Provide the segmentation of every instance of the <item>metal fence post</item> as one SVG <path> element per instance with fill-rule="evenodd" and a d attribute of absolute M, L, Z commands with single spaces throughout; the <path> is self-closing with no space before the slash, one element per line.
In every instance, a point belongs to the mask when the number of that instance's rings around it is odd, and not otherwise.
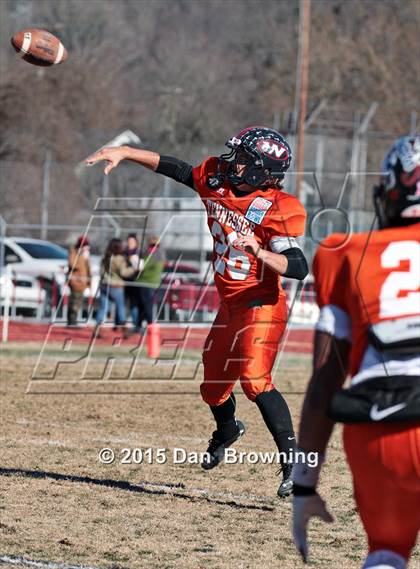
<path fill-rule="evenodd" d="M 8 341 L 8 334 L 10 314 L 9 315 L 10 307 L 10 301 L 11 287 L 9 293 L 9 288 L 8 284 L 11 279 L 11 274 L 10 267 L 11 266 L 7 265 L 4 274 L 5 279 L 4 290 L 4 306 L 3 321 L 2 338 L 2 342 L 5 343 Z"/>
<path fill-rule="evenodd" d="M 7 342 L 8 334 L 8 314 L 6 317 L 6 304 L 8 292 L 7 281 L 8 276 L 7 269 L 5 265 L 5 240 L 6 236 L 7 224 L 4 218 L 0 214 L 0 301 L 1 303 L 2 293 L 4 289 L 4 314 L 3 321 L 2 342 Z M 3 282 L 3 276 L 4 278 L 4 285 Z"/>

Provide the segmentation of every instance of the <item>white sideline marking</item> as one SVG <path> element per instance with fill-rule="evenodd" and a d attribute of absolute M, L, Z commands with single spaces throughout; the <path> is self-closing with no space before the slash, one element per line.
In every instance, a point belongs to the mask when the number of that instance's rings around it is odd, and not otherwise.
<path fill-rule="evenodd" d="M 36 561 L 19 556 L 14 556 L 2 555 L 0 558 L 0 564 L 6 564 L 27 567 L 34 567 L 44 569 L 102 569 L 97 566 L 96 567 L 83 565 L 78 565 L 62 563 L 58 563 L 46 561 Z"/>
<path fill-rule="evenodd" d="M 56 440 L 36 438 L 30 438 L 28 437 L 18 441 L 14 441 L 15 445 L 19 445 L 21 446 L 26 444 L 40 446 L 46 445 L 49 446 L 60 446 L 65 447 L 76 448 L 76 446 L 67 444 L 65 441 L 60 440 Z M 0 441 L 9 441 L 10 443 L 10 438 L 6 437 L 0 437 Z"/>
<path fill-rule="evenodd" d="M 243 494 L 236 494 L 229 492 L 218 491 L 214 492 L 210 490 L 194 488 L 188 488 L 188 487 L 184 489 L 187 490 L 191 493 L 195 493 L 197 494 L 206 496 L 210 498 L 225 498 L 237 501 L 244 500 L 248 500 L 253 502 L 262 503 L 270 507 L 274 501 L 274 495 L 270 497 L 266 496 L 259 496 L 251 494 L 241 493 Z"/>

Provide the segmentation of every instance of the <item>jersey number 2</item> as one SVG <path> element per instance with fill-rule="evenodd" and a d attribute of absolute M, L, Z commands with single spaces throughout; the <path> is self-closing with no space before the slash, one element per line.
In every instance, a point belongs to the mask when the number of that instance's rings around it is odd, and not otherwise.
<path fill-rule="evenodd" d="M 394 271 L 389 274 L 382 286 L 380 296 L 380 318 L 394 318 L 404 315 L 415 314 L 419 312 L 420 302 L 420 292 L 418 291 L 420 284 L 420 243 L 413 241 L 402 241 L 398 242 L 391 242 L 381 255 L 381 264 L 382 268 L 397 268 L 402 260 L 409 260 L 409 271 Z M 403 296 L 399 296 L 400 291 L 412 291 Z"/>

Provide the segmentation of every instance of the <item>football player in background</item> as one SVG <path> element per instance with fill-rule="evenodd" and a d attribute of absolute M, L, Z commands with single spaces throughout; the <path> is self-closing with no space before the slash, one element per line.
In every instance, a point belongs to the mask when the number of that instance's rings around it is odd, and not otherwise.
<path fill-rule="evenodd" d="M 208 470 L 218 465 L 224 457 L 225 449 L 239 439 L 245 431 L 243 423 L 235 418 L 236 401 L 232 390 L 238 378 L 247 397 L 257 405 L 283 459 L 281 465 L 283 477 L 278 492 L 279 497 L 290 495 L 292 488 L 291 474 L 295 447 L 295 437 L 288 405 L 272 382 L 271 373 L 277 351 L 287 320 L 286 297 L 280 282 L 280 276 L 304 280 L 308 271 L 306 260 L 296 240 L 304 233 L 306 214 L 304 208 L 296 198 L 282 191 L 282 181 L 291 161 L 291 150 L 285 139 L 276 131 L 263 127 L 248 127 L 227 141 L 229 152 L 218 157 L 210 157 L 196 167 L 175 158 L 148 151 L 124 147 L 103 149 L 86 160 L 89 165 L 102 160 L 108 161 L 105 171 L 106 175 L 123 160 L 131 160 L 188 186 L 198 193 L 206 208 L 209 228 L 214 240 L 213 261 L 216 285 L 221 298 L 221 305 L 206 342 L 203 355 L 204 375 L 201 391 L 204 401 L 209 405 L 216 424 L 202 467 Z"/>
<path fill-rule="evenodd" d="M 319 452 L 321 459 L 317 468 L 308 468 L 303 463 L 296 464 L 294 473 L 293 530 L 295 543 L 305 561 L 308 555 L 307 526 L 311 517 L 317 516 L 331 523 L 332 519 L 316 490 L 322 461 L 335 421 L 344 422 L 343 438 L 345 453 L 352 473 L 355 501 L 368 538 L 369 552 L 363 569 L 405 569 L 420 528 L 420 349 L 420 135 L 402 137 L 396 141 L 384 161 L 380 185 L 375 189 L 374 200 L 380 230 L 352 235 L 346 242 L 346 235 L 334 234 L 326 238 L 316 253 L 313 269 L 320 314 L 314 342 L 314 368 L 303 406 L 299 436 L 299 448 L 306 452 Z M 340 390 L 348 373 L 352 376 L 349 389 Z"/>

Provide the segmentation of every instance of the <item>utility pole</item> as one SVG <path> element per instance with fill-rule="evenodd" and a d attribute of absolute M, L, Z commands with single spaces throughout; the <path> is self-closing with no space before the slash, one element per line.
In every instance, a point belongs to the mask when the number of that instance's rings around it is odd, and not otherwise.
<path fill-rule="evenodd" d="M 43 181 L 41 201 L 41 239 L 47 239 L 48 221 L 48 204 L 49 200 L 50 180 L 51 155 L 51 151 L 47 150 L 46 152 L 43 169 Z"/>
<path fill-rule="evenodd" d="M 295 121 L 297 119 L 297 132 L 295 169 L 296 173 L 295 193 L 299 200 L 300 195 L 302 176 L 302 172 L 304 168 L 304 140 L 307 99 L 309 63 L 309 44 L 310 30 L 311 0 L 300 0 L 299 7 L 299 43 L 296 82 L 295 105 Z"/>

